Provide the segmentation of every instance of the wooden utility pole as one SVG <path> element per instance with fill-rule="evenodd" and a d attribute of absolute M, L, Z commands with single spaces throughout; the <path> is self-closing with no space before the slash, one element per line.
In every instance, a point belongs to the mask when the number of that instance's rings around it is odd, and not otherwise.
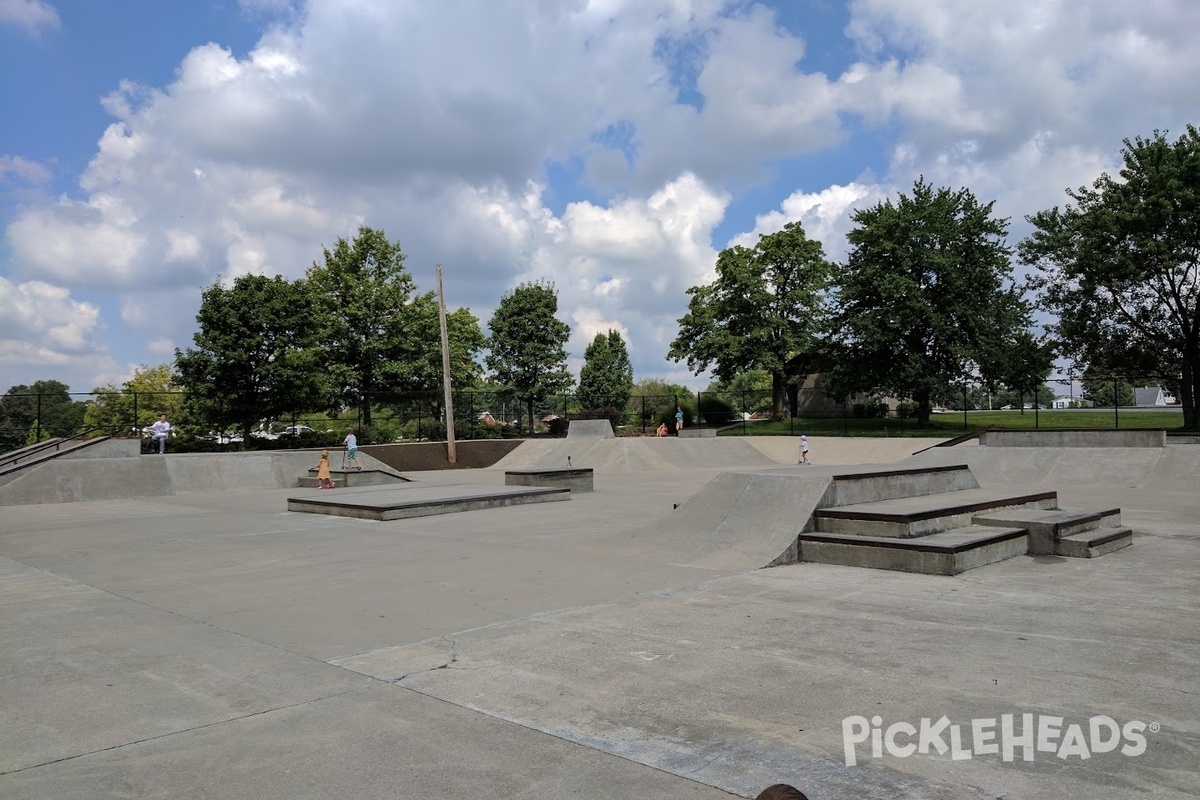
<path fill-rule="evenodd" d="M 443 375 L 447 440 L 447 453 L 449 463 L 456 463 L 456 450 L 450 367 L 450 360 L 445 300 L 442 279 L 442 269 L 440 263 L 436 268 L 439 302 L 439 315 L 443 368 Z"/>

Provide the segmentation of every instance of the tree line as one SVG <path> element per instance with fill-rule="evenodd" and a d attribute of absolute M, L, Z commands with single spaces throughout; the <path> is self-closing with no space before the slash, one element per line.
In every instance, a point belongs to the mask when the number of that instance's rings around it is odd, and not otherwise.
<path fill-rule="evenodd" d="M 919 178 L 910 192 L 854 212 L 846 263 L 832 263 L 797 221 L 759 239 L 754 247 L 734 246 L 719 253 L 714 282 L 689 288 L 689 305 L 668 356 L 700 374 L 710 369 L 723 385 L 754 369 L 770 375 L 774 415 L 782 416 L 787 390 L 812 372 L 824 373 L 828 395 L 879 394 L 914 400 L 918 424 L 925 425 L 937 398 L 961 396 L 970 384 L 992 394 L 1007 389 L 1034 395 L 1050 374 L 1055 357 L 1067 357 L 1088 376 L 1134 374 L 1167 376 L 1163 384 L 1181 399 L 1185 429 L 1199 429 L 1200 365 L 1200 132 L 1191 126 L 1173 143 L 1164 132 L 1124 142 L 1120 176 L 1101 175 L 1091 187 L 1067 191 L 1072 203 L 1026 217 L 1034 231 L 1013 249 L 1007 245 L 1008 220 L 996 217 L 993 203 L 980 203 L 970 190 L 934 187 Z M 1037 309 L 1055 319 L 1036 334 L 1032 323 Z M 1023 282 L 1014 278 L 1014 258 L 1031 271 Z"/>
<path fill-rule="evenodd" d="M 1120 403 L 1132 389 L 1100 378 L 1109 375 L 1159 375 L 1182 403 L 1185 429 L 1200 430 L 1200 132 L 1191 125 L 1175 142 L 1163 132 L 1124 142 L 1119 176 L 1102 175 L 1091 186 L 1067 191 L 1071 203 L 1026 217 L 1034 231 L 1014 248 L 1007 245 L 1008 223 L 968 190 L 932 186 L 920 178 L 909 192 L 854 212 L 846 261 L 833 264 L 797 221 L 760 238 L 753 247 L 736 246 L 720 251 L 713 282 L 688 288 L 689 304 L 666 358 L 716 376 L 708 391 L 738 391 L 767 376 L 777 418 L 804 376 L 821 373 L 829 397 L 890 395 L 915 401 L 918 424 L 927 424 L 934 403 L 952 405 L 965 394 L 1014 392 L 1039 401 L 1055 358 L 1067 357 L 1084 373 L 1085 397 Z M 115 392 L 163 392 L 163 409 L 247 433 L 261 421 L 299 410 L 334 413 L 353 408 L 368 427 L 378 397 L 403 393 L 437 396 L 442 380 L 438 299 L 433 292 L 418 293 L 399 243 L 364 225 L 352 240 L 341 238 L 298 280 L 249 274 L 204 290 L 192 347 L 176 350 L 174 364 L 147 368 L 121 387 L 97 387 L 95 401 L 53 408 L 54 428 L 130 418 Z M 451 377 L 456 390 L 494 390 L 521 399 L 532 431 L 535 404 L 575 386 L 566 364 L 570 327 L 557 318 L 558 297 L 552 282 L 523 282 L 501 298 L 485 332 L 468 307 L 447 314 Z M 632 394 L 689 395 L 688 388 L 655 380 L 634 383 L 626 342 L 611 329 L 588 344 L 575 394 L 584 407 L 624 407 Z M 0 425 L 9 439 L 30 410 L 17 400 L 24 390 L 66 396 L 65 385 L 40 380 L 32 387 L 13 387 L 0 401 Z M 1054 319 L 1036 334 L 1032 319 L 1040 309 Z M 1023 281 L 1013 276 L 1016 263 L 1029 269 Z"/>

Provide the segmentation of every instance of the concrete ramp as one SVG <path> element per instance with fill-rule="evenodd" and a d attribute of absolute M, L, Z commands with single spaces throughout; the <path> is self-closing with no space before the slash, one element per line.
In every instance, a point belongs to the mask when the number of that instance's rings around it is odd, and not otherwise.
<path fill-rule="evenodd" d="M 1200 444 L 1181 444 L 1165 446 L 1149 477 L 1148 484 L 1162 491 L 1176 491 L 1200 493 Z"/>
<path fill-rule="evenodd" d="M 192 492 L 212 492 L 248 489 L 294 488 L 298 478 L 318 461 L 318 453 L 310 451 L 266 451 L 242 453 L 205 453 L 57 459 L 38 465 L 0 488 L 0 505 L 55 503 L 161 496 Z M 377 469 L 395 474 L 394 470 L 359 451 L 364 469 Z"/>
<path fill-rule="evenodd" d="M 611 439 L 615 437 L 611 423 L 607 420 L 573 420 L 569 422 L 567 438 L 592 439 Z"/>
<path fill-rule="evenodd" d="M 1161 448 L 1137 447 L 1124 448 L 1054 447 L 995 447 L 937 448 L 908 459 L 898 464 L 930 465 L 967 463 L 982 483 L 1030 484 L 1044 482 L 1058 486 L 1105 484 L 1125 488 L 1152 488 L 1170 491 L 1193 491 L 1200 487 L 1200 448 L 1193 445 L 1168 445 Z"/>
<path fill-rule="evenodd" d="M 601 555 L 641 559 L 677 565 L 732 572 L 745 571 L 794 560 L 797 538 L 833 480 L 830 474 L 787 469 L 720 473 L 695 495 L 665 517 L 633 530 L 598 540 L 588 547 Z"/>
<path fill-rule="evenodd" d="M 571 466 L 591 468 L 597 472 L 634 473 L 649 471 L 707 468 L 753 468 L 774 467 L 779 465 L 743 438 L 723 437 L 712 439 L 689 439 L 645 437 L 626 437 L 607 439 L 570 439 L 562 439 L 525 442 L 492 467 L 499 470 L 528 469 L 567 466 L 567 457 L 571 457 Z"/>

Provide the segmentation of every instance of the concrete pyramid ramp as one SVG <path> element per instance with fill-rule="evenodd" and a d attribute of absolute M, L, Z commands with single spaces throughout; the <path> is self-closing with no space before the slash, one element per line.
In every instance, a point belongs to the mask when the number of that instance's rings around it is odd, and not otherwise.
<path fill-rule="evenodd" d="M 590 546 L 600 555 L 625 557 L 730 572 L 739 572 L 795 560 L 795 542 L 832 481 L 830 474 L 789 469 L 720 473 L 695 495 L 665 517 L 633 530 L 598 540 Z"/>

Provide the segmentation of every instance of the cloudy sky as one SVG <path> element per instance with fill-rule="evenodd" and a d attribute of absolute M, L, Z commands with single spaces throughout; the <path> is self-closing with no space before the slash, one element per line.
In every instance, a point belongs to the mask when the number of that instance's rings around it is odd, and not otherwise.
<path fill-rule="evenodd" d="M 799 219 L 833 259 L 843 257 L 850 210 L 909 189 L 919 174 L 939 185 L 966 186 L 1010 219 L 1013 242 L 1027 232 L 1024 215 L 1066 201 L 1064 190 L 1115 170 L 1122 139 L 1200 122 L 1200 3 L 1190 0 L 464 0 L 0 0 L 0 226 L 0 388 L 52 377 L 79 391 L 128 378 L 137 366 L 170 362 L 175 347 L 189 347 L 201 290 L 247 272 L 299 277 L 337 239 L 367 224 L 400 241 L 421 291 L 435 289 L 434 264 L 443 264 L 448 304 L 469 307 L 485 325 L 501 295 L 523 280 L 551 279 L 560 291 L 560 318 L 571 326 L 572 370 L 595 333 L 616 327 L 629 342 L 637 378 L 661 377 L 699 387 L 707 381 L 664 359 L 691 286 L 711 279 L 717 251 Z"/>

